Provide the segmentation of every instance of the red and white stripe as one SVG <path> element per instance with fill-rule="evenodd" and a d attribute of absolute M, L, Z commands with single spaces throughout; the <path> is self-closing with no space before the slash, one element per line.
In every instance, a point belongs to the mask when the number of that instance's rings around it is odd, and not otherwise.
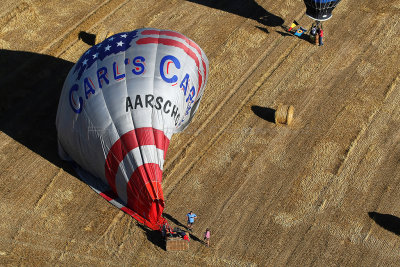
<path fill-rule="evenodd" d="M 142 213 L 148 210 L 154 200 L 158 201 L 163 207 L 164 199 L 161 186 L 162 180 L 162 170 L 165 158 L 170 141 L 163 131 L 155 129 L 151 127 L 145 127 L 132 130 L 121 136 L 112 146 L 107 155 L 105 163 L 105 172 L 107 180 L 112 192 L 116 192 L 118 196 L 126 206 L 121 206 L 121 204 L 111 203 L 122 209 L 129 209 L 126 212 L 141 222 L 146 221 L 149 217 L 155 219 L 154 215 Z M 145 222 L 149 227 L 158 229 L 155 221 Z M 108 194 L 108 197 L 102 196 L 111 202 L 114 198 Z"/>
<path fill-rule="evenodd" d="M 158 168 L 162 173 L 164 161 L 164 151 L 158 148 L 154 145 L 142 145 L 144 146 L 137 147 L 131 150 L 124 158 L 120 163 L 117 173 L 115 177 L 116 191 L 121 200 L 126 203 L 128 202 L 127 189 L 127 184 L 132 174 L 140 167 L 144 165 L 155 164 L 154 168 Z M 161 183 L 161 178 L 158 182 L 158 179 L 157 182 Z M 161 193 L 157 192 L 157 196 Z M 156 180 L 160 177 L 155 177 Z"/>
<path fill-rule="evenodd" d="M 196 43 L 189 39 L 185 36 L 177 32 L 172 31 L 151 29 L 146 29 L 141 32 L 141 36 L 150 36 L 148 37 L 142 37 L 135 42 L 139 45 L 148 44 L 159 44 L 176 47 L 182 49 L 187 55 L 193 59 L 197 67 L 199 79 L 198 80 L 198 86 L 196 94 L 196 97 L 204 84 L 206 80 L 207 70 L 207 66 L 206 61 L 200 48 Z"/>

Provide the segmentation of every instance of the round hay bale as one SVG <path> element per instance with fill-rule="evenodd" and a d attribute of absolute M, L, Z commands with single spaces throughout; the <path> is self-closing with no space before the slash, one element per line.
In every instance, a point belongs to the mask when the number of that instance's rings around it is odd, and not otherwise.
<path fill-rule="evenodd" d="M 294 111 L 294 107 L 291 105 L 285 105 L 279 104 L 277 109 L 275 112 L 275 123 L 284 124 L 290 125 L 292 123 L 293 119 Z"/>
<path fill-rule="evenodd" d="M 114 34 L 113 32 L 102 30 L 103 31 L 100 31 L 97 35 L 96 33 L 95 43 L 96 45 L 101 42 L 103 41 Z"/>

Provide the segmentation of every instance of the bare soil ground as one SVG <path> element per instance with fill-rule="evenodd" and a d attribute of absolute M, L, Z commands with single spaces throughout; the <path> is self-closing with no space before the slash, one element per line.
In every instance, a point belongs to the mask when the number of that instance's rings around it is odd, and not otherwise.
<path fill-rule="evenodd" d="M 319 47 L 286 33 L 280 22 L 289 25 L 295 18 L 303 26 L 311 26 L 302 1 L 248 0 L 244 1 L 176 0 L 41 1 L 37 0 L 2 0 L 0 6 L 0 233 L 0 265 L 13 266 L 294 266 L 398 266 L 400 259 L 400 162 L 400 1 L 359 0 L 343 0 L 334 11 L 333 18 L 325 23 L 325 46 Z M 54 121 L 61 87 L 67 72 L 90 45 L 79 39 L 89 39 L 105 30 L 116 32 L 128 31 L 142 27 L 150 27 L 175 30 L 188 36 L 201 46 L 210 60 L 209 81 L 199 110 L 193 122 L 185 132 L 173 136 L 164 167 L 165 214 L 172 224 L 184 224 L 187 211 L 193 210 L 198 216 L 189 252 L 166 252 L 156 233 L 147 230 L 130 217 L 105 201 L 78 179 L 72 169 L 57 157 Z M 281 102 L 295 106 L 295 117 L 292 126 L 277 125 L 271 121 L 272 110 Z M 211 248 L 206 248 L 200 241 L 205 227 L 210 227 L 212 233 Z"/>

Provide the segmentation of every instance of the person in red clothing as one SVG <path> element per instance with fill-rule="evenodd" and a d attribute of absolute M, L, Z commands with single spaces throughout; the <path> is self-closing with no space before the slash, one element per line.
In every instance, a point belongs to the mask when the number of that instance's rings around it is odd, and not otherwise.
<path fill-rule="evenodd" d="M 320 26 L 318 30 L 319 44 L 319 46 L 322 46 L 323 44 L 323 31 L 322 24 L 320 24 Z"/>
<path fill-rule="evenodd" d="M 183 239 L 189 242 L 190 241 L 189 237 L 189 233 L 186 233 L 183 237 Z"/>

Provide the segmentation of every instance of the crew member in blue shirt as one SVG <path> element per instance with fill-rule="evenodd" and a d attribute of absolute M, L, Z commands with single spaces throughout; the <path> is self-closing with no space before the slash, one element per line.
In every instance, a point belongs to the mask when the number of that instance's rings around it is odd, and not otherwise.
<path fill-rule="evenodd" d="M 187 226 L 190 231 L 192 231 L 192 226 L 194 223 L 195 218 L 197 218 L 196 214 L 195 214 L 191 211 L 187 214 L 186 218 L 187 216 Z"/>

